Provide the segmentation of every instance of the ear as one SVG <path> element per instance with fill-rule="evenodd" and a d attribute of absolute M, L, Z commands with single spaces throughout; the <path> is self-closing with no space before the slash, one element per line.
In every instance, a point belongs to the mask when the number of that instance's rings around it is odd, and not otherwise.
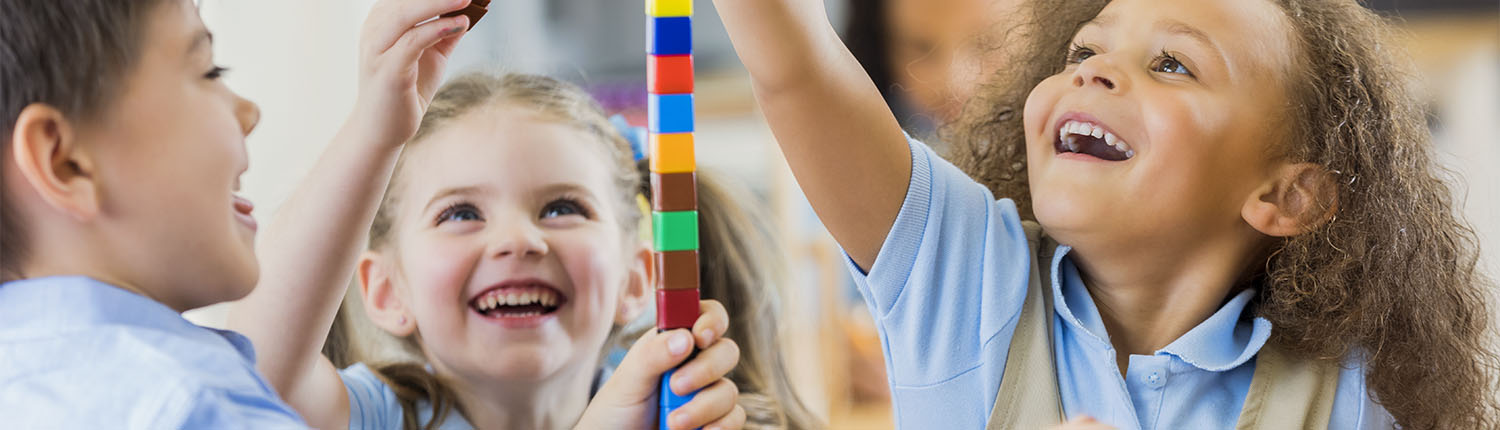
<path fill-rule="evenodd" d="M 634 320 L 652 303 L 655 280 L 655 276 L 652 269 L 653 255 L 649 247 L 643 244 L 637 248 L 632 258 L 627 276 L 626 285 L 622 288 L 616 311 L 615 320 L 615 325 L 626 325 Z"/>
<path fill-rule="evenodd" d="M 392 279 L 394 271 L 387 258 L 377 252 L 365 251 L 359 259 L 357 270 L 366 315 L 379 327 L 397 337 L 405 337 L 411 335 L 416 329 L 415 319 L 407 311 Z"/>
<path fill-rule="evenodd" d="M 1277 237 L 1288 237 L 1303 234 L 1316 229 L 1330 221 L 1338 208 L 1337 182 L 1333 174 L 1317 164 L 1307 163 L 1289 163 L 1280 166 L 1268 180 L 1249 197 L 1242 209 L 1242 216 L 1253 228 L 1267 235 Z"/>
<path fill-rule="evenodd" d="M 18 118 L 11 137 L 11 151 L 19 172 L 35 193 L 50 206 L 77 221 L 86 221 L 98 215 L 99 211 L 98 187 L 94 180 L 94 164 L 78 142 L 77 134 L 60 110 L 44 104 L 31 104 L 23 109 Z"/>

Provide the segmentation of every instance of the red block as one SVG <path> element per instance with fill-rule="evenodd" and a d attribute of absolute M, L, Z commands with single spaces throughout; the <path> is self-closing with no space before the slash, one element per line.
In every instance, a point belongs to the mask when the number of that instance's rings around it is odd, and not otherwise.
<path fill-rule="evenodd" d="M 685 94 L 694 92 L 694 79 L 692 55 L 668 55 L 664 56 L 648 55 L 648 87 L 650 93 L 659 94 Z"/>
<path fill-rule="evenodd" d="M 657 290 L 657 328 L 661 330 L 667 330 L 683 328 L 691 329 L 698 317 L 700 308 L 699 301 L 699 289 L 679 289 L 677 290 Z"/>

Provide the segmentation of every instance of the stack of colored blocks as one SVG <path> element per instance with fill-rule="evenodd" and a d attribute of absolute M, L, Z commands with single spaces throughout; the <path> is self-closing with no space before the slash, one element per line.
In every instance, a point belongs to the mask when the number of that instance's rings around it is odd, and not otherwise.
<path fill-rule="evenodd" d="M 646 11 L 649 19 L 647 41 L 648 63 L 648 121 L 652 200 L 653 261 L 657 293 L 657 326 L 660 331 L 692 327 L 699 314 L 698 214 L 697 210 L 694 141 L 694 81 L 692 51 L 692 0 L 646 0 Z M 678 396 L 668 388 L 672 371 L 662 377 L 660 398 L 659 427 L 665 430 L 668 413 L 691 400 L 692 395 Z"/>

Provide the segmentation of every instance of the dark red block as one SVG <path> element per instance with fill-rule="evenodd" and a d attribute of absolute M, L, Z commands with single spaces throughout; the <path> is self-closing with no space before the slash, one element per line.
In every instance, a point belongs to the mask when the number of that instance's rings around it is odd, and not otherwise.
<path fill-rule="evenodd" d="M 699 315 L 699 289 L 680 289 L 678 290 L 657 290 L 657 329 L 662 330 L 667 330 L 683 328 L 691 329 Z"/>

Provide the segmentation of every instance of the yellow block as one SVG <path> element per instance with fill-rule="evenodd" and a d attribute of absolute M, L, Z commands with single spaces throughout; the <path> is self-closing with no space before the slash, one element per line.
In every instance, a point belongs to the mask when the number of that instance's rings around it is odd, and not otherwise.
<path fill-rule="evenodd" d="M 646 14 L 651 17 L 679 17 L 692 16 L 693 12 L 693 0 L 646 0 Z"/>
<path fill-rule="evenodd" d="M 670 134 L 651 134 L 649 139 L 651 152 L 650 171 L 658 173 L 673 173 L 694 172 L 696 168 L 693 133 L 672 133 Z"/>

